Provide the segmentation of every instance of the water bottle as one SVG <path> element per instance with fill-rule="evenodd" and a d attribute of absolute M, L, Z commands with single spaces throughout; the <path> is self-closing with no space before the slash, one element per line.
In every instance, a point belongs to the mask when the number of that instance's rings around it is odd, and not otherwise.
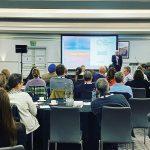
<path fill-rule="evenodd" d="M 93 102 L 96 98 L 96 89 L 94 88 L 92 92 L 92 100 Z"/>

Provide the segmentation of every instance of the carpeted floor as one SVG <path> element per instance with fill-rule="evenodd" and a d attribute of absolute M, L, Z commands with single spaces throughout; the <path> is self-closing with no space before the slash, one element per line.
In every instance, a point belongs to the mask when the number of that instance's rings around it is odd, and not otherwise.
<path fill-rule="evenodd" d="M 133 137 L 134 145 L 134 150 L 150 150 L 150 140 L 148 136 L 146 136 L 146 142 L 144 145 L 144 131 L 141 129 L 134 129 L 134 132 L 136 137 L 134 139 Z M 128 145 L 127 148 L 123 145 L 119 145 L 119 150 L 127 150 L 125 149 L 131 150 L 131 145 Z"/>

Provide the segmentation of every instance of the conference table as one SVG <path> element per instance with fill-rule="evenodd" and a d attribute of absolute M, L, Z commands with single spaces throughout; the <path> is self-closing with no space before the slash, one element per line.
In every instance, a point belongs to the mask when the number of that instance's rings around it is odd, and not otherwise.
<path fill-rule="evenodd" d="M 91 109 L 90 102 L 84 102 L 82 107 L 80 109 L 79 107 L 80 113 L 80 128 L 82 132 L 82 137 L 84 150 L 98 150 L 98 141 L 99 135 L 96 116 L 91 112 Z M 50 133 L 50 118 L 51 108 L 48 104 L 50 103 L 50 100 L 47 100 L 45 103 L 38 106 L 38 110 L 37 117 L 40 125 L 39 129 L 35 132 L 35 140 L 34 138 L 35 144 L 34 142 L 35 148 L 37 150 L 47 150 L 48 141 Z M 80 150 L 80 145 L 78 144 L 58 144 L 58 150 Z M 51 143 L 50 150 L 54 150 L 54 144 L 52 144 Z M 62 104 L 63 102 L 59 103 Z"/>

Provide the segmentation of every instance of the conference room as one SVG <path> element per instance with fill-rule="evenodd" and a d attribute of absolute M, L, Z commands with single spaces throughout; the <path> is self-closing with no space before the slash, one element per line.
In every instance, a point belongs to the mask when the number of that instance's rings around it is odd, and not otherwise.
<path fill-rule="evenodd" d="M 150 133 L 149 128 L 150 114 L 149 84 L 150 50 L 150 4 L 149 0 L 92 0 L 30 0 L 6 0 L 0 2 L 0 88 L 0 99 L 1 103 L 0 112 L 4 118 L 9 118 L 4 125 L 0 125 L 0 143 L 0 150 L 14 149 L 15 150 L 45 150 L 49 149 L 68 150 L 97 150 L 101 149 L 108 150 L 122 150 L 126 149 L 145 150 L 150 150 Z M 109 97 L 117 95 L 121 95 L 127 104 L 124 106 L 115 103 L 106 105 L 97 111 L 102 115 L 95 113 L 93 105 L 95 100 Z M 126 90 L 122 92 L 120 86 L 118 91 L 113 91 L 112 85 L 116 84 L 130 87 L 132 94 Z M 142 87 L 140 83 L 129 81 L 125 82 L 126 70 L 132 77 L 134 81 L 138 75 L 138 80 L 142 81 Z M 121 55 L 121 69 L 116 71 L 112 60 L 114 54 L 117 66 Z M 103 94 L 100 85 L 104 84 L 106 79 L 109 86 L 105 89 L 110 96 Z M 4 109 L 7 101 L 8 112 Z M 110 70 L 114 70 L 112 79 Z M 6 132 L 4 126 L 10 126 Z M 88 92 L 85 88 L 84 85 L 88 85 Z M 119 51 L 119 55 L 115 55 L 117 49 Z M 141 73 L 143 82 L 139 77 Z M 35 79 L 32 83 L 28 80 Z M 38 82 L 37 87 L 33 85 Z M 111 79 L 107 76 L 110 73 Z M 59 95 L 57 92 L 59 86 Z M 25 119 L 25 116 L 31 117 Z M 15 146 L 20 144 L 24 146 Z M 99 78 L 99 74 L 103 76 Z M 54 78 L 53 82 L 50 78 Z M 4 94 L 6 100 L 4 101 Z M 110 90 L 106 90 L 110 87 Z"/>

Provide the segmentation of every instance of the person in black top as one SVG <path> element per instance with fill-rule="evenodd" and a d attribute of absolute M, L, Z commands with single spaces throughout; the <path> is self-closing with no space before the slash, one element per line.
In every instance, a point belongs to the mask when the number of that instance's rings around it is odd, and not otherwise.
<path fill-rule="evenodd" d="M 17 145 L 23 145 L 25 146 L 26 141 L 26 137 L 25 126 L 23 124 L 15 122 L 12 115 L 11 110 L 10 101 L 7 92 L 2 88 L 0 88 L 0 147 L 5 147 Z"/>
<path fill-rule="evenodd" d="M 92 83 L 92 73 L 89 71 L 85 71 L 84 76 L 84 83 L 82 83 L 76 86 L 75 87 L 74 95 L 75 99 L 90 100 L 91 100 L 92 96 L 92 92 L 95 87 L 95 83 Z"/>
<path fill-rule="evenodd" d="M 126 84 L 124 84 L 134 88 L 145 88 L 146 90 L 146 97 L 150 97 L 150 88 L 149 90 L 150 83 L 146 80 L 144 79 L 144 75 L 142 71 L 138 69 L 137 69 L 134 74 L 133 78 L 134 80 L 126 82 Z"/>
<path fill-rule="evenodd" d="M 101 121 L 102 112 L 102 108 L 103 106 L 107 106 L 118 105 L 122 107 L 130 107 L 129 104 L 124 96 L 120 94 L 110 95 L 109 92 L 109 85 L 108 81 L 104 78 L 101 78 L 97 80 L 96 85 L 96 89 L 100 96 L 100 97 L 91 102 L 91 108 L 92 112 L 96 115 L 97 121 L 97 126 L 94 128 L 97 128 L 97 132 L 95 132 L 95 137 L 100 135 Z M 104 144 L 104 149 L 111 150 L 111 149 L 116 150 L 118 149 L 116 144 Z"/>
<path fill-rule="evenodd" d="M 122 62 L 122 56 L 120 55 L 118 50 L 116 50 L 115 55 L 112 55 L 112 63 L 115 68 L 117 72 L 121 70 L 123 60 Z"/>

